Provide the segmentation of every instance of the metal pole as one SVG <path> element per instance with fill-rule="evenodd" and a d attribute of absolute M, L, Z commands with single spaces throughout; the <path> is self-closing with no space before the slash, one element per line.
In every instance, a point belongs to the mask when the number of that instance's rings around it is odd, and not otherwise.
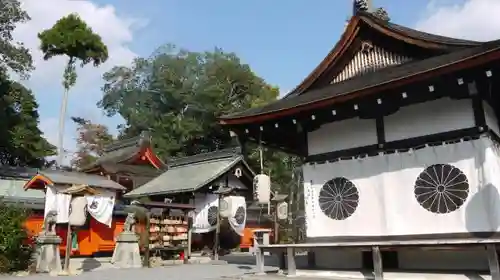
<path fill-rule="evenodd" d="M 58 142 L 59 153 L 58 154 L 58 166 L 62 166 L 64 158 L 64 153 L 65 153 L 63 145 L 64 145 L 64 139 L 65 121 L 67 106 L 68 101 L 69 91 L 68 89 L 64 89 L 61 106 L 60 111 L 59 121 Z"/>

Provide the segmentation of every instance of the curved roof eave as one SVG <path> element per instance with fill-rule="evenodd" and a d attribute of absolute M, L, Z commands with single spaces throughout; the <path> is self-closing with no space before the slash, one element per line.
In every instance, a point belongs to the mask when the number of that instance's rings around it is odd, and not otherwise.
<path fill-rule="evenodd" d="M 317 67 L 298 85 L 290 92 L 282 98 L 288 98 L 294 95 L 302 94 L 310 87 L 323 72 L 330 68 L 341 58 L 344 53 L 351 45 L 356 37 L 360 27 L 361 23 L 365 23 L 371 28 L 397 40 L 426 49 L 443 49 L 462 47 L 473 47 L 482 44 L 483 42 L 472 41 L 432 34 L 420 31 L 392 23 L 383 21 L 377 18 L 371 14 L 366 12 L 358 12 L 358 14 L 354 15 L 349 21 L 341 38 Z"/>
<path fill-rule="evenodd" d="M 413 81 L 430 77 L 436 75 L 476 66 L 484 63 L 489 60 L 500 59 L 500 40 L 483 43 L 480 47 L 464 50 L 428 59 L 407 64 L 408 65 L 421 64 L 442 58 L 446 58 L 451 61 L 437 66 L 424 68 L 419 71 L 407 75 L 403 75 L 371 84 L 353 91 L 347 91 L 340 94 L 322 97 L 305 102 L 292 106 L 254 113 L 250 112 L 220 117 L 220 123 L 225 125 L 238 124 L 243 124 L 261 121 L 294 114 L 311 109 L 319 108 L 331 104 L 336 103 L 336 101 L 345 101 L 363 95 L 388 89 L 397 86 L 401 86 Z M 335 84 L 327 87 L 328 88 L 337 86 L 340 84 Z M 454 60 L 451 58 L 455 56 L 460 58 Z M 283 99 L 275 102 L 276 103 L 284 102 Z M 297 96 L 286 101 L 298 98 Z M 379 74 L 377 71 L 372 74 Z M 462 53 L 469 54 L 464 56 Z"/>

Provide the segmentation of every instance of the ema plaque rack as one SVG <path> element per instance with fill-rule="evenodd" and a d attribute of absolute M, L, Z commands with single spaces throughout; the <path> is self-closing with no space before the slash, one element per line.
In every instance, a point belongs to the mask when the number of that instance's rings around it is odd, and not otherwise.
<path fill-rule="evenodd" d="M 149 248 L 152 249 L 158 247 L 170 247 L 187 246 L 188 234 L 188 221 L 184 217 L 169 215 L 151 215 L 150 221 L 149 240 L 150 241 Z"/>

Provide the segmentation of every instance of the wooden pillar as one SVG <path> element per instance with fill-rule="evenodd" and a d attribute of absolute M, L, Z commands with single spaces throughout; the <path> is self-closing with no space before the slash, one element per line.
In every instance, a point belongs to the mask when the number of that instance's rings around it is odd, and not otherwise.
<path fill-rule="evenodd" d="M 372 248 L 372 252 L 374 268 L 374 279 L 377 280 L 383 280 L 383 269 L 382 258 L 380 250 L 381 249 L 377 246 L 373 246 Z"/>
<path fill-rule="evenodd" d="M 146 215 L 145 227 L 146 243 L 144 256 L 143 265 L 145 267 L 150 267 L 150 253 L 149 242 L 150 234 L 150 218 L 151 216 L 149 210 L 148 211 Z"/>
<path fill-rule="evenodd" d="M 495 244 L 487 244 L 486 247 L 487 254 L 488 258 L 489 268 L 492 280 L 500 280 L 500 269 L 498 259 L 498 257 Z"/>
<path fill-rule="evenodd" d="M 65 271 L 69 276 L 70 272 L 70 267 L 69 267 L 71 251 L 72 247 L 72 234 L 71 225 L 69 219 L 70 213 L 68 213 L 68 217 L 67 232 L 66 241 L 65 256 L 64 267 L 63 271 Z M 71 208 L 71 203 L 73 199 L 73 195 L 70 195 L 70 206 Z"/>
<path fill-rule="evenodd" d="M 67 230 L 66 242 L 65 255 L 64 268 L 63 270 L 69 274 L 69 265 L 71 252 L 72 242 L 72 233 L 71 226 L 69 221 L 68 219 Z"/>
<path fill-rule="evenodd" d="M 186 257 L 189 259 L 191 258 L 192 250 L 192 231 L 193 219 L 188 213 L 187 217 L 188 229 L 187 233 L 188 237 L 187 235 L 188 255 L 184 257 Z"/>
<path fill-rule="evenodd" d="M 277 203 L 274 203 L 274 238 L 274 244 L 278 244 L 279 242 L 279 223 L 277 207 Z"/>
<path fill-rule="evenodd" d="M 296 271 L 295 254 L 295 249 L 292 247 L 287 247 L 287 275 L 290 276 L 294 276 L 296 275 Z"/>
<path fill-rule="evenodd" d="M 183 262 L 184 264 L 188 264 L 191 256 L 191 235 L 190 222 L 189 211 L 184 210 L 184 220 L 186 221 L 187 225 L 187 243 L 184 249 L 184 258 Z"/>
<path fill-rule="evenodd" d="M 213 250 L 213 260 L 217 261 L 219 260 L 219 256 L 220 238 L 220 227 L 221 221 L 220 212 L 220 208 L 221 204 L 220 203 L 221 195 L 219 194 L 217 194 L 218 199 L 217 214 L 217 218 L 216 229 L 214 245 Z"/>

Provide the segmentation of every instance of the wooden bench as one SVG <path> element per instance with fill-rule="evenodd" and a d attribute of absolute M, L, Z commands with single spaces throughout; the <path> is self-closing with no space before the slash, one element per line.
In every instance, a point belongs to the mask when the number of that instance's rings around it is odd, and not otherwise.
<path fill-rule="evenodd" d="M 364 250 L 372 250 L 373 262 L 375 280 L 384 280 L 383 276 L 381 248 L 400 247 L 419 247 L 454 246 L 460 245 L 473 246 L 484 246 L 488 259 L 489 268 L 492 280 L 500 280 L 500 270 L 496 248 L 496 244 L 500 242 L 500 238 L 476 239 L 468 238 L 470 239 L 453 239 L 447 240 L 439 239 L 414 240 L 402 241 L 370 241 L 352 242 L 312 243 L 286 244 L 273 244 L 265 245 L 257 244 L 255 250 L 257 270 L 259 274 L 264 274 L 264 251 L 276 253 L 280 253 L 282 257 L 286 253 L 287 272 L 289 276 L 296 276 L 296 271 L 295 254 L 296 250 L 318 248 L 338 248 Z"/>

